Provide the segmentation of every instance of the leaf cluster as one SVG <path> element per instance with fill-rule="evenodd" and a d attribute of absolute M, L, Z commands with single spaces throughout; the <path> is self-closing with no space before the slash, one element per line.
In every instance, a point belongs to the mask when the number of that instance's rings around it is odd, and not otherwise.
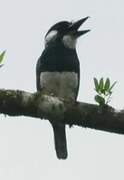
<path fill-rule="evenodd" d="M 110 102 L 112 93 L 113 93 L 113 88 L 117 82 L 115 81 L 112 85 L 109 78 L 105 78 L 107 79 L 105 81 L 102 77 L 99 81 L 97 78 L 94 78 L 95 92 L 96 90 L 97 95 L 95 95 L 95 98 L 94 98 L 97 103 L 101 106 L 106 105 Z"/>

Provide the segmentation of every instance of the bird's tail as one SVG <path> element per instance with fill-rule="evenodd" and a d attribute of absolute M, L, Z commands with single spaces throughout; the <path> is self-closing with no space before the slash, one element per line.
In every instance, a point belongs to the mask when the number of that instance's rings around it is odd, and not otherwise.
<path fill-rule="evenodd" d="M 51 123 L 53 128 L 54 135 L 54 139 L 56 154 L 59 159 L 66 159 L 67 157 L 67 150 L 66 135 L 65 126 L 64 124 L 56 123 Z"/>

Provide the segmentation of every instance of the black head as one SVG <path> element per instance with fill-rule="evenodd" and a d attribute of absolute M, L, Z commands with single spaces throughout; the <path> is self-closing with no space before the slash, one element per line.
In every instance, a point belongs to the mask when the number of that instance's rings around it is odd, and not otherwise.
<path fill-rule="evenodd" d="M 60 34 L 58 35 L 63 35 L 67 33 L 68 31 L 68 29 L 72 23 L 70 23 L 67 21 L 63 21 L 59 22 L 52 26 L 48 31 L 46 35 L 47 36 L 50 32 L 55 31 L 56 31 Z"/>
<path fill-rule="evenodd" d="M 45 38 L 45 42 L 47 46 L 49 43 L 50 42 L 55 42 L 57 38 L 58 39 L 62 40 L 62 41 L 65 45 L 66 46 L 71 48 L 70 43 L 72 46 L 73 47 L 74 46 L 77 39 L 79 37 L 82 35 L 83 35 L 90 31 L 91 30 L 78 30 L 80 27 L 89 17 L 88 17 L 81 19 L 75 22 L 62 21 L 58 23 L 57 23 L 50 28 L 46 34 Z"/>

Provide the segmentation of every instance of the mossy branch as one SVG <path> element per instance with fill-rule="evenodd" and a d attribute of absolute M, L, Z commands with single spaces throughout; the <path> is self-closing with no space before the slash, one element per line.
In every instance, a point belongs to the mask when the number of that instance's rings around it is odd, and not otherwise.
<path fill-rule="evenodd" d="M 92 104 L 85 103 L 81 102 L 76 102 L 75 104 L 71 102 L 67 102 L 59 98 L 45 95 L 43 95 L 40 93 L 31 93 L 23 91 L 17 90 L 9 90 L 1 89 L 0 92 L 0 113 L 2 113 L 11 116 L 26 116 L 44 119 L 47 119 L 53 121 L 60 121 L 64 123 L 65 124 L 72 125 L 76 125 L 80 126 L 85 127 L 112 132 L 124 134 L 124 110 L 118 111 L 118 112 L 113 108 L 109 106 L 102 107 Z"/>

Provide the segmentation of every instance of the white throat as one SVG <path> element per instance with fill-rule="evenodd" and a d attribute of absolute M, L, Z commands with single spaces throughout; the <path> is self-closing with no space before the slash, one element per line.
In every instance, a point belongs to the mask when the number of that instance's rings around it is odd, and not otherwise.
<path fill-rule="evenodd" d="M 75 49 L 77 40 L 76 39 L 74 36 L 70 35 L 67 35 L 63 36 L 63 37 L 62 41 L 65 46 L 66 47 L 70 49 Z"/>

